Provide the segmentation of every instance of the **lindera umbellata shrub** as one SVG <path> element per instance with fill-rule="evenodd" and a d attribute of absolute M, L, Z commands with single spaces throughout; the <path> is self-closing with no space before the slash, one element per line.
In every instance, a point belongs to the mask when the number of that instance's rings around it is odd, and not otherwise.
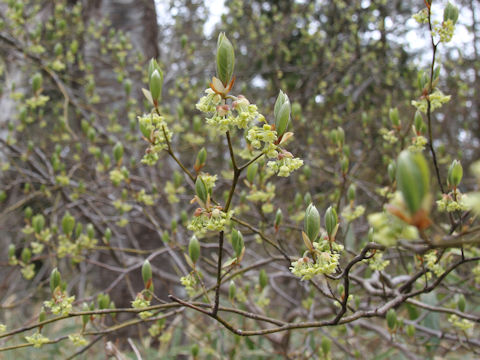
<path fill-rule="evenodd" d="M 7 250 L 8 269 L 23 276 L 26 291 L 9 282 L 2 303 L 0 350 L 10 354 L 40 347 L 37 354 L 45 354 L 58 343 L 60 354 L 79 355 L 103 338 L 106 355 L 116 356 L 137 346 L 150 357 L 188 355 L 198 358 L 242 358 L 261 357 L 320 358 L 371 357 L 381 351 L 383 356 L 424 357 L 446 354 L 451 349 L 465 357 L 478 352 L 478 289 L 480 278 L 477 214 L 480 210 L 479 193 L 464 191 L 462 161 L 440 162 L 432 129 L 440 125 L 434 117 L 451 98 L 442 89 L 442 71 L 436 49 L 452 39 L 459 10 L 447 2 L 439 18 L 432 17 L 432 2 L 425 1 L 425 8 L 414 16 L 431 41 L 432 61 L 418 70 L 418 80 L 409 111 L 391 107 L 387 121 L 378 132 L 385 166 L 379 169 L 390 181 L 374 184 L 379 203 L 366 200 L 364 180 L 355 171 L 363 166 L 348 147 L 357 134 L 350 134 L 339 124 L 323 130 L 328 134 L 326 144 L 333 158 L 331 194 L 317 194 L 312 187 L 302 197 L 295 187 L 304 186 L 301 177 L 314 181 L 317 175 L 305 159 L 317 156 L 293 151 L 300 139 L 294 134 L 302 107 L 282 88 L 271 105 L 255 106 L 259 100 L 242 96 L 236 87 L 236 50 L 225 34 L 219 34 L 216 50 L 216 72 L 198 100 L 189 104 L 196 115 L 190 122 L 182 121 L 183 108 L 174 116 L 165 105 L 169 90 L 166 84 L 169 70 L 153 58 L 144 68 L 146 109 L 144 114 L 132 94 L 130 44 L 121 34 L 111 34 L 99 43 L 111 50 L 126 99 L 121 110 L 111 114 L 106 125 L 87 116 L 99 99 L 92 70 L 75 48 L 74 41 L 61 22 L 52 22 L 51 34 L 42 40 L 41 33 L 2 32 L 2 40 L 29 59 L 30 90 L 13 93 L 18 102 L 19 122 L 9 124 L 7 137 L 1 139 L 6 159 L 3 165 L 2 215 L 23 213 L 24 225 Z M 77 7 L 67 11 L 57 4 L 56 13 L 66 12 L 85 39 L 102 31 L 94 27 L 83 32 Z M 85 72 L 81 95 L 73 83 L 63 83 L 69 66 Z M 20 321 L 9 315 L 26 302 L 32 305 L 31 318 Z M 7 24 L 22 22 L 23 6 L 11 3 Z M 114 289 L 125 282 L 129 297 L 118 308 Z M 115 118 L 122 110 L 128 114 L 130 128 L 125 135 Z M 97 279 L 100 268 L 117 274 L 106 285 Z M 18 176 L 22 182 L 20 195 L 12 193 Z M 474 165 L 471 172 L 480 182 L 479 165 Z M 373 341 L 382 343 L 378 351 L 370 349 Z M 114 342 L 130 335 L 133 341 Z M 125 335 L 124 330 L 133 328 L 139 331 Z"/>

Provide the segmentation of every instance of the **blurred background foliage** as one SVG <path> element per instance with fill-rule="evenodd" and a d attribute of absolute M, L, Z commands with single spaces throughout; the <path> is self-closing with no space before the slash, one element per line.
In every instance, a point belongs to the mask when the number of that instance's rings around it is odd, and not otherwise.
<path fill-rule="evenodd" d="M 137 117 L 149 109 L 140 89 L 147 86 L 146 65 L 151 56 L 157 58 L 164 72 L 163 96 L 160 107 L 174 135 L 172 145 L 177 156 L 192 170 L 197 152 L 204 146 L 209 156 L 205 170 L 219 175 L 216 191 L 218 199 L 228 193 L 231 175 L 227 143 L 219 140 L 219 134 L 205 126 L 195 106 L 215 71 L 215 49 L 218 32 L 225 31 L 236 50 L 235 92 L 245 95 L 271 121 L 279 88 L 287 93 L 292 103 L 292 129 L 296 136 L 288 147 L 306 163 L 294 176 L 275 180 L 276 193 L 263 204 L 246 201 L 250 189 L 243 181 L 234 203 L 237 214 L 272 235 L 275 212 L 280 208 L 286 217 L 278 235 L 288 253 L 297 256 L 302 245 L 299 234 L 304 208 L 312 201 L 322 210 L 335 203 L 337 211 L 348 205 L 347 187 L 354 182 L 357 189 L 355 202 L 364 205 L 369 213 L 381 210 L 387 199 L 383 188 L 392 186 L 386 169 L 399 151 L 415 137 L 410 129 L 415 116 L 411 100 L 420 98 L 416 77 L 420 69 L 428 70 L 431 58 L 428 29 L 409 20 L 426 5 L 420 0 L 226 1 L 222 19 L 205 32 L 212 4 L 208 1 L 192 0 L 157 1 L 149 0 L 0 0 L 0 245 L 0 321 L 12 328 L 33 322 L 49 293 L 44 289 L 51 269 L 57 265 L 68 282 L 68 290 L 84 302 L 95 302 L 99 293 L 107 292 L 117 307 L 128 307 L 143 286 L 139 272 L 143 259 L 150 255 L 158 297 L 165 301 L 169 292 L 183 294 L 178 278 L 190 272 L 182 257 L 191 235 L 185 226 L 194 209 L 192 184 L 166 152 L 156 168 L 139 164 L 146 146 L 138 129 Z M 204 318 L 185 313 L 163 325 L 163 335 L 148 337 L 146 327 L 138 326 L 111 335 L 119 347 L 134 356 L 125 339 L 128 335 L 138 340 L 145 358 L 157 358 L 157 349 L 167 358 L 187 357 L 194 342 L 202 346 L 201 358 L 285 358 L 314 358 L 321 351 L 320 336 L 333 339 L 334 358 L 404 358 L 403 346 L 391 347 L 390 339 L 380 337 L 374 325 L 365 322 L 354 325 L 249 338 L 234 337 L 212 321 L 206 334 Z M 442 177 L 446 178 L 449 163 L 458 157 L 468 175 L 469 165 L 480 157 L 479 7 L 478 0 L 457 0 L 464 38 L 442 47 L 438 59 L 441 64 L 440 88 L 453 99 L 435 115 L 433 131 Z M 269 294 L 258 288 L 258 269 L 236 283 L 252 308 L 265 308 L 273 316 L 322 318 L 335 309 L 332 303 L 324 307 L 310 286 L 300 286 L 282 273 L 287 267 L 272 263 L 269 267 Z M 28 229 L 32 218 L 24 213 L 28 207 L 34 215 L 43 213 L 48 227 L 54 235 L 67 209 L 82 226 L 77 234 L 84 234 L 89 223 L 95 228 L 95 243 L 74 243 L 59 257 L 60 242 L 34 255 L 21 269 L 33 264 L 27 280 L 8 260 L 7 248 L 12 243 L 17 257 L 35 241 Z M 411 340 L 411 350 L 427 357 L 450 355 L 448 346 L 430 333 Z M 341 225 L 346 249 L 357 252 L 365 242 L 369 223 L 362 217 L 353 226 Z M 5 358 L 65 358 L 77 351 L 70 345 L 57 345 L 37 351 L 9 354 Z M 251 233 L 246 233 L 246 258 L 249 265 L 275 255 Z M 214 259 L 203 268 L 206 284 L 214 280 L 215 237 L 202 241 L 202 256 Z M 390 131 L 389 109 L 398 107 L 401 123 L 399 142 L 387 142 L 382 129 Z M 438 313 L 424 314 L 422 325 L 438 331 L 446 321 Z M 36 94 L 31 84 L 37 72 L 43 77 L 42 90 Z M 126 313 L 103 320 L 101 326 L 129 318 Z M 115 159 L 113 147 L 120 142 L 125 150 L 120 159 Z M 471 190 L 476 183 L 467 175 L 462 190 Z M 478 284 L 477 295 L 470 289 L 472 309 L 478 309 Z M 257 187 L 269 192 L 267 179 L 259 179 Z M 338 146 L 338 126 L 344 130 L 345 142 Z M 103 340 L 93 345 L 91 354 L 99 354 Z M 436 294 L 425 301 L 435 303 L 446 294 Z M 239 152 L 246 146 L 240 139 L 234 145 Z M 51 328 L 52 338 L 66 329 Z M 393 274 L 403 264 L 392 263 Z M 447 221 L 441 213 L 435 221 Z M 470 352 L 458 349 L 463 358 Z"/>

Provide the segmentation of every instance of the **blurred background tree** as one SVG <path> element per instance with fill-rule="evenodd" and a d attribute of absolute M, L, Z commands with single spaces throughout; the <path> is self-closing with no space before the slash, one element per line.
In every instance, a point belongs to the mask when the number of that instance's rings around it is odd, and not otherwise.
<path fill-rule="evenodd" d="M 242 227 L 247 249 L 232 291 L 227 282 L 220 290 L 224 304 L 290 322 L 322 320 L 337 314 L 344 289 L 331 278 L 300 282 L 291 275 L 283 254 L 260 240 L 263 234 L 275 240 L 282 252 L 294 259 L 305 250 L 300 234 L 305 209 L 311 201 L 321 210 L 333 204 L 339 216 L 344 209 L 362 204 L 366 214 L 350 221 L 341 215 L 339 239 L 353 259 L 366 245 L 370 225 L 366 215 L 383 210 L 396 186 L 388 169 L 400 151 L 419 139 L 413 131 L 415 109 L 410 102 L 423 96 L 417 85 L 419 70 L 429 70 L 432 54 L 428 28 L 410 19 L 427 4 L 420 0 L 226 1 L 220 21 L 212 25 L 211 7 L 223 5 L 200 0 L 142 1 L 98 0 L 0 0 L 0 222 L 2 253 L 0 260 L 0 322 L 13 329 L 36 322 L 48 293 L 49 273 L 58 266 L 79 311 L 86 302 L 87 309 L 128 308 L 144 287 L 139 271 L 147 257 L 153 269 L 156 303 L 169 302 L 168 294 L 188 297 L 179 279 L 192 272 L 184 257 L 192 234 L 186 227 L 196 208 L 189 202 L 195 193 L 193 180 L 178 166 L 173 153 L 192 173 L 198 152 L 204 147 L 209 158 L 203 171 L 217 174 L 216 201 L 226 202 L 232 176 L 228 145 L 219 132 L 208 127 L 195 105 L 215 73 L 215 47 L 219 31 L 226 32 L 236 51 L 235 92 L 245 95 L 272 124 L 274 104 L 280 88 L 291 98 L 293 139 L 288 148 L 306 164 L 291 177 L 269 180 L 262 160 L 254 183 L 242 179 L 233 202 L 236 217 L 255 226 Z M 234 337 L 218 323 L 184 308 L 155 322 L 124 324 L 135 317 L 126 311 L 113 316 L 98 314 L 87 343 L 79 350 L 63 341 L 67 330 L 53 326 L 42 331 L 59 342 L 41 350 L 51 358 L 141 351 L 145 358 L 193 356 L 197 358 L 286 358 L 410 358 L 442 356 L 472 356 L 479 351 L 478 330 L 452 330 L 446 314 L 464 297 L 468 299 L 468 321 L 478 322 L 478 286 L 477 261 L 455 270 L 442 286 L 396 309 L 405 322 L 388 330 L 384 320 L 360 319 L 349 324 L 270 334 L 260 337 Z M 438 86 L 453 99 L 434 115 L 433 138 L 444 186 L 452 159 L 461 159 L 465 172 L 479 156 L 479 3 L 473 0 L 458 0 L 460 39 L 439 48 L 440 78 Z M 384 252 L 390 263 L 387 271 L 371 270 L 364 261 L 355 274 L 351 292 L 357 296 L 356 310 L 386 304 L 405 279 L 423 266 L 422 251 L 399 246 Z M 140 88 L 148 88 L 147 66 L 150 58 L 156 58 L 164 72 L 161 112 L 173 133 L 171 154 L 165 151 L 156 167 L 140 164 L 145 148 L 136 117 L 150 110 Z M 203 281 L 209 290 L 217 279 L 217 235 L 201 239 Z M 66 239 L 61 237 L 63 220 L 67 211 L 75 218 L 75 231 Z M 438 227 L 448 227 L 451 218 L 437 211 L 431 216 Z M 461 191 L 475 190 L 476 179 L 465 175 Z M 47 234 L 35 230 L 35 216 L 43 215 Z M 247 144 L 241 139 L 234 141 L 234 149 L 244 156 Z M 253 186 L 264 194 L 263 201 L 250 202 Z M 268 328 L 264 323 L 238 321 L 237 326 Z M 434 1 L 439 21 L 446 2 Z M 8 336 L 0 345 L 6 347 L 21 342 Z M 78 332 L 81 324 L 72 320 L 68 334 Z M 35 357 L 39 350 L 26 350 L 25 358 Z M 398 108 L 399 122 L 392 120 L 391 110 Z M 454 220 L 459 227 L 465 214 L 458 213 Z M 410 336 L 410 325 L 421 335 Z M 442 197 L 437 184 L 435 201 Z M 284 216 L 277 227 L 279 208 Z M 18 349 L 4 354 L 17 357 Z M 232 257 L 231 245 L 224 250 Z"/>

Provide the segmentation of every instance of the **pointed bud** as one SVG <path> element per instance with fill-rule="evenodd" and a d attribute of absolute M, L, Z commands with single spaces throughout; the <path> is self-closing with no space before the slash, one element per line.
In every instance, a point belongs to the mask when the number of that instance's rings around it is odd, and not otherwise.
<path fill-rule="evenodd" d="M 149 81 L 150 91 L 154 104 L 158 102 L 161 96 L 163 81 L 163 76 L 159 70 L 155 69 L 152 74 Z"/>
<path fill-rule="evenodd" d="M 275 127 L 277 134 L 279 138 L 284 134 L 288 126 L 290 120 L 291 108 L 290 102 L 287 95 L 281 91 L 280 91 L 278 96 L 274 107 Z"/>
<path fill-rule="evenodd" d="M 397 316 L 395 311 L 392 307 L 391 309 L 389 309 L 386 315 L 387 324 L 389 329 L 392 331 L 395 329 L 397 322 Z"/>
<path fill-rule="evenodd" d="M 247 168 L 247 176 L 246 174 L 247 179 L 250 184 L 253 184 L 255 178 L 258 170 L 258 163 L 251 163 Z"/>
<path fill-rule="evenodd" d="M 22 261 L 24 264 L 28 264 L 30 262 L 31 256 L 31 251 L 28 247 L 24 247 L 21 253 L 21 257 Z"/>
<path fill-rule="evenodd" d="M 231 279 L 229 286 L 229 298 L 232 302 L 234 300 L 236 292 L 236 288 L 235 283 Z"/>
<path fill-rule="evenodd" d="M 356 186 L 353 184 L 351 184 L 348 189 L 347 193 L 347 197 L 350 202 L 353 202 L 355 200 L 356 194 Z"/>
<path fill-rule="evenodd" d="M 389 111 L 389 117 L 391 122 L 394 127 L 400 127 L 400 122 L 398 110 L 397 108 L 391 108 Z"/>
<path fill-rule="evenodd" d="M 452 187 L 458 187 L 462 179 L 463 175 L 463 169 L 461 164 L 459 160 L 454 160 L 451 164 L 448 171 L 448 176 L 447 181 L 449 186 Z"/>
<path fill-rule="evenodd" d="M 42 306 L 39 316 L 39 320 L 37 321 L 42 322 L 46 320 L 46 313 L 44 308 Z"/>
<path fill-rule="evenodd" d="M 145 260 L 143 265 L 142 266 L 142 271 L 141 269 L 142 277 L 143 281 L 146 289 L 149 289 L 151 285 L 152 275 L 152 271 L 150 263 L 148 260 Z"/>
<path fill-rule="evenodd" d="M 277 231 L 283 219 L 283 214 L 281 209 L 279 208 L 276 213 L 274 222 L 274 226 Z"/>
<path fill-rule="evenodd" d="M 325 228 L 326 228 L 329 239 L 331 240 L 335 237 L 337 229 L 338 219 L 337 214 L 335 210 L 331 205 L 326 211 L 324 220 L 325 224 Z"/>
<path fill-rule="evenodd" d="M 197 172 L 205 165 L 207 157 L 207 152 L 205 148 L 203 146 L 198 153 L 196 159 L 194 166 L 194 167 Z"/>
<path fill-rule="evenodd" d="M 411 324 L 410 324 L 408 325 L 407 325 L 406 329 L 406 333 L 409 337 L 413 337 L 415 334 L 415 330 L 416 332 L 415 326 Z"/>
<path fill-rule="evenodd" d="M 396 175 L 396 165 L 393 161 L 389 163 L 387 170 L 389 178 L 392 183 L 395 181 Z"/>
<path fill-rule="evenodd" d="M 75 220 L 73 216 L 67 211 L 62 219 L 62 230 L 65 235 L 70 236 L 74 228 L 75 224 Z"/>
<path fill-rule="evenodd" d="M 114 158 L 117 164 L 119 164 L 123 156 L 124 152 L 123 144 L 121 142 L 117 142 L 113 148 L 113 152 Z"/>
<path fill-rule="evenodd" d="M 32 89 L 34 93 L 34 94 L 38 94 L 40 91 L 42 87 L 43 79 L 41 73 L 38 72 L 34 74 L 31 81 L 32 81 Z"/>
<path fill-rule="evenodd" d="M 54 268 L 51 273 L 50 278 L 50 288 L 52 293 L 54 293 L 55 289 L 60 286 L 61 282 L 61 277 L 60 273 L 57 268 Z"/>
<path fill-rule="evenodd" d="M 417 132 L 422 132 L 424 125 L 423 118 L 420 111 L 417 110 L 414 117 L 414 125 Z"/>
<path fill-rule="evenodd" d="M 24 215 L 26 219 L 30 219 L 32 217 L 33 213 L 32 209 L 29 205 L 26 209 L 25 207 Z"/>
<path fill-rule="evenodd" d="M 398 188 L 401 192 L 406 205 L 411 214 L 415 214 L 420 208 L 425 197 L 429 191 L 430 172 L 426 161 L 421 153 L 413 153 L 407 150 L 403 150 L 400 154 L 397 160 L 397 168 L 396 175 Z"/>
<path fill-rule="evenodd" d="M 200 256 L 200 244 L 196 236 L 195 235 L 191 237 L 188 248 L 189 252 L 189 256 L 193 263 L 196 263 Z"/>
<path fill-rule="evenodd" d="M 205 184 L 203 180 L 199 177 L 197 177 L 195 184 L 195 188 L 196 194 L 201 201 L 205 204 L 207 201 L 208 196 L 208 192 Z"/>
<path fill-rule="evenodd" d="M 261 269 L 259 273 L 259 284 L 261 289 L 264 289 L 268 284 L 268 276 L 265 270 L 263 269 Z"/>
<path fill-rule="evenodd" d="M 234 49 L 231 43 L 224 33 L 220 33 L 218 38 L 217 45 L 217 55 L 216 60 L 217 72 L 217 76 L 226 88 L 230 83 L 233 76 L 235 61 Z"/>
<path fill-rule="evenodd" d="M 77 223 L 76 227 L 75 228 L 75 237 L 78 238 L 81 234 L 83 230 L 83 225 L 81 223 Z"/>
<path fill-rule="evenodd" d="M 314 242 L 318 236 L 320 229 L 320 216 L 318 211 L 314 205 L 310 204 L 306 210 L 304 224 L 304 231 L 312 243 Z"/>
<path fill-rule="evenodd" d="M 45 225 L 45 219 L 42 214 L 37 214 L 39 215 L 34 216 L 32 220 L 32 225 L 34 229 L 35 233 L 39 234 L 43 229 Z"/>
<path fill-rule="evenodd" d="M 233 248 L 238 259 L 243 251 L 244 244 L 244 241 L 242 233 L 236 229 L 234 229 L 233 228 L 231 237 L 232 245 Z"/>
<path fill-rule="evenodd" d="M 459 13 L 459 11 L 457 7 L 449 2 L 448 2 L 444 10 L 444 15 L 443 13 L 444 21 L 451 20 L 454 25 L 455 25 L 458 19 Z"/>
<path fill-rule="evenodd" d="M 459 311 L 464 312 L 465 310 L 466 304 L 466 300 L 464 295 L 462 294 L 461 293 L 458 297 L 457 302 L 457 309 L 458 307 Z"/>
<path fill-rule="evenodd" d="M 331 340 L 325 336 L 323 336 L 321 342 L 321 346 L 323 354 L 326 358 L 329 353 L 331 348 Z"/>
<path fill-rule="evenodd" d="M 199 348 L 198 344 L 193 344 L 191 348 L 191 353 L 194 359 L 199 355 Z"/>
<path fill-rule="evenodd" d="M 94 228 L 92 224 L 90 223 L 89 223 L 86 228 L 87 236 L 89 239 L 93 239 L 95 234 Z"/>
<path fill-rule="evenodd" d="M 8 257 L 11 258 L 15 257 L 15 246 L 14 244 L 10 244 L 8 250 Z"/>

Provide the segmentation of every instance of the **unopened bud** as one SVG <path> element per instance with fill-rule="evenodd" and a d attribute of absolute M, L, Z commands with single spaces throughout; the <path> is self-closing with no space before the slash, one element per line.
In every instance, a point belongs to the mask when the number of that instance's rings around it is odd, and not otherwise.
<path fill-rule="evenodd" d="M 240 257 L 244 247 L 244 241 L 242 233 L 236 229 L 233 229 L 232 232 L 231 238 L 232 242 L 232 246 L 234 250 L 237 257 L 237 258 Z"/>
<path fill-rule="evenodd" d="M 235 62 L 235 56 L 233 47 L 231 43 L 224 33 L 220 33 L 218 38 L 217 45 L 217 55 L 216 60 L 217 72 L 217 76 L 226 88 L 232 80 L 234 70 Z"/>
<path fill-rule="evenodd" d="M 121 142 L 117 142 L 113 148 L 113 152 L 114 158 L 117 164 L 119 164 L 122 158 L 124 153 L 124 149 L 123 146 Z"/>
<path fill-rule="evenodd" d="M 61 277 L 60 273 L 57 268 L 54 268 L 51 273 L 50 278 L 50 288 L 52 293 L 54 293 L 55 289 L 60 286 L 61 281 Z"/>
<path fill-rule="evenodd" d="M 305 214 L 304 227 L 304 231 L 312 243 L 314 242 L 318 236 L 320 229 L 320 216 L 318 211 L 314 205 L 310 204 L 307 208 Z"/>
<path fill-rule="evenodd" d="M 62 230 L 65 235 L 70 236 L 74 228 L 75 224 L 75 220 L 73 216 L 67 211 L 62 219 Z"/>
<path fill-rule="evenodd" d="M 189 252 L 189 256 L 193 263 L 196 263 L 200 256 L 200 244 L 196 236 L 195 235 L 191 237 L 188 248 Z"/>
<path fill-rule="evenodd" d="M 463 169 L 461 164 L 459 160 L 454 160 L 451 164 L 448 171 L 448 176 L 447 181 L 449 186 L 452 187 L 458 187 L 462 179 L 463 175 Z"/>
<path fill-rule="evenodd" d="M 338 219 L 337 214 L 335 210 L 331 205 L 326 211 L 325 216 L 325 227 L 327 231 L 328 236 L 330 240 L 333 240 L 336 234 L 337 229 Z"/>
<path fill-rule="evenodd" d="M 264 289 L 268 284 L 268 276 L 265 270 L 263 269 L 261 269 L 259 273 L 259 284 L 261 289 Z"/>

